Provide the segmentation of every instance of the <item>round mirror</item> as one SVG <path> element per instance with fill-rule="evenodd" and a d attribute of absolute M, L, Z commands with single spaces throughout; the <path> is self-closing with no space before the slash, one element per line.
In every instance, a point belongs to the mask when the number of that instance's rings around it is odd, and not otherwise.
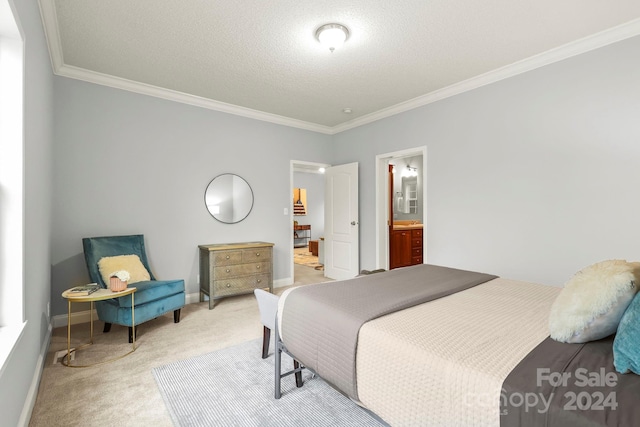
<path fill-rule="evenodd" d="M 241 221 L 247 217 L 252 209 L 254 199 L 252 190 L 248 183 L 242 178 L 234 174 L 226 173 L 217 176 L 208 184 L 205 194 L 205 203 L 208 210 L 213 217 L 217 220 L 224 223 L 236 223 Z"/>

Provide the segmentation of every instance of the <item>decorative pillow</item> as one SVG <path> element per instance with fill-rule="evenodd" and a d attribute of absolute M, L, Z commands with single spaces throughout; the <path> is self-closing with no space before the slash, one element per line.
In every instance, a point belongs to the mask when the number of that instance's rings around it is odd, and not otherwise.
<path fill-rule="evenodd" d="M 585 268 L 574 275 L 566 284 L 552 305 L 549 320 L 550 337 L 557 341 L 571 343 L 581 343 L 597 340 L 615 333 L 621 318 L 637 292 L 640 281 L 635 279 L 634 270 L 640 270 L 640 263 L 628 263 L 623 260 L 610 260 L 594 264 Z"/>
<path fill-rule="evenodd" d="M 110 275 L 115 272 L 122 270 L 129 272 L 130 276 L 129 284 L 150 280 L 150 275 L 142 263 L 138 255 L 119 255 L 121 256 L 104 257 L 99 260 L 98 267 L 104 283 L 108 284 Z"/>
<path fill-rule="evenodd" d="M 640 294 L 637 294 L 625 312 L 620 322 L 614 342 L 613 346 L 614 364 L 615 369 L 620 373 L 627 373 L 631 371 L 640 375 Z"/>

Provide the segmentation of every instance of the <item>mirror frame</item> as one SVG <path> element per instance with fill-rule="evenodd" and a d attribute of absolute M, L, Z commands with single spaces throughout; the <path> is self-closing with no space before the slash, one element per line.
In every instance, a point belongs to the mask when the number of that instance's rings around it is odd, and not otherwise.
<path fill-rule="evenodd" d="M 210 181 L 205 190 L 204 196 L 204 200 L 205 206 L 210 215 L 215 219 L 220 222 L 226 224 L 233 224 L 238 223 L 242 221 L 248 217 L 252 210 L 255 200 L 254 194 L 252 188 L 248 182 L 242 177 L 236 174 L 232 173 L 223 173 L 216 176 Z M 214 181 L 225 176 L 231 176 L 233 180 L 233 178 L 237 178 L 244 182 L 248 188 L 251 199 L 251 203 L 248 210 L 244 216 L 236 221 L 226 221 L 217 217 L 209 208 L 207 201 L 207 194 Z"/>

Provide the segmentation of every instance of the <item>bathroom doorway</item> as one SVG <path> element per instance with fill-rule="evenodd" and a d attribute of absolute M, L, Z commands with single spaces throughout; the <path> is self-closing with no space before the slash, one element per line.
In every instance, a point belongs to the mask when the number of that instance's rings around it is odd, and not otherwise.
<path fill-rule="evenodd" d="M 401 236 L 402 232 L 397 233 L 396 249 L 402 246 L 402 265 L 412 265 L 406 263 L 426 263 L 427 253 L 426 239 L 427 235 L 427 159 L 426 146 L 377 155 L 376 158 L 376 268 L 390 269 L 391 249 L 394 245 L 392 238 L 394 229 L 404 231 L 405 235 Z M 421 228 L 422 234 L 412 230 Z"/>
<path fill-rule="evenodd" d="M 389 269 L 393 269 L 423 263 L 423 227 L 424 211 L 422 207 L 423 193 L 422 177 L 423 171 L 423 159 L 421 154 L 404 157 L 399 157 L 389 160 L 388 171 L 389 201 L 389 234 L 388 238 L 389 264 Z"/>

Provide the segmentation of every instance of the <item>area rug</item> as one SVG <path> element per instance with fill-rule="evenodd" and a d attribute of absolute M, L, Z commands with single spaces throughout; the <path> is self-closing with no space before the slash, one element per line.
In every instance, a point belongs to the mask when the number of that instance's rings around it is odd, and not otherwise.
<path fill-rule="evenodd" d="M 378 427 L 386 425 L 317 377 L 312 377 L 306 370 L 303 375 L 304 386 L 296 389 L 293 374 L 282 379 L 282 397 L 278 400 L 274 399 L 274 358 L 272 350 L 268 359 L 261 359 L 261 340 L 253 340 L 239 345 L 152 369 L 153 373 L 174 424 L 178 426 L 326 426 L 367 426 Z M 292 369 L 292 359 L 283 354 L 283 371 Z"/>
<path fill-rule="evenodd" d="M 323 269 L 323 265 L 318 262 L 318 257 L 313 255 L 306 246 L 302 248 L 294 248 L 294 263 L 307 266 L 312 267 L 318 270 Z"/>

